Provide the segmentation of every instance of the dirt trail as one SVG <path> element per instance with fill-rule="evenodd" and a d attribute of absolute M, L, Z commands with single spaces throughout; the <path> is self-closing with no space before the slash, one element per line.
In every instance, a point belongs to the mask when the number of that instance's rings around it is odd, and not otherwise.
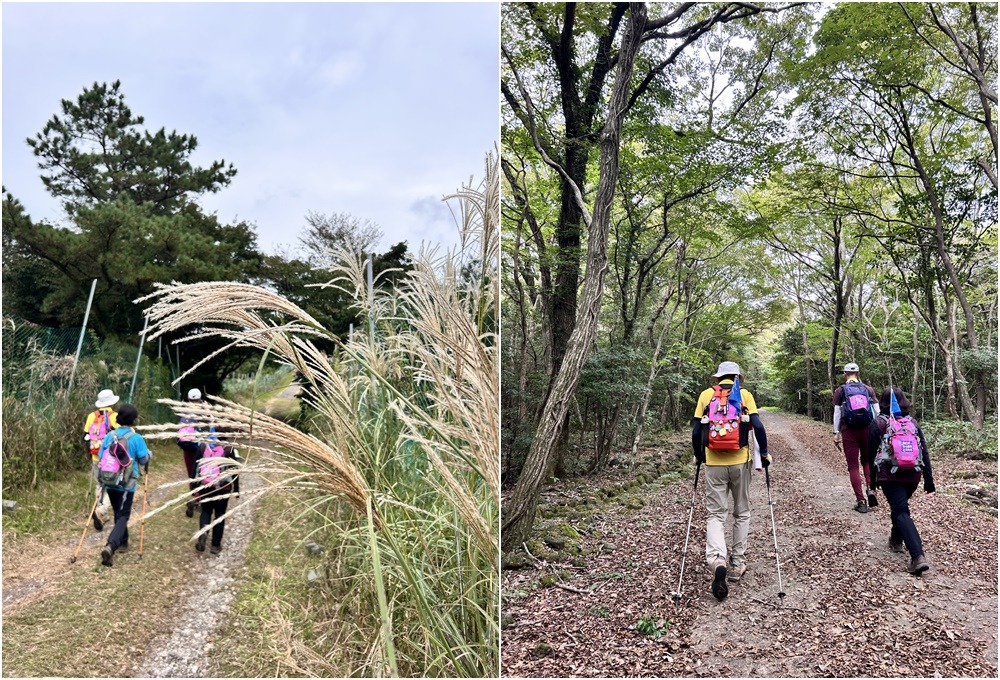
<path fill-rule="evenodd" d="M 580 543 L 594 548 L 612 538 L 617 549 L 591 558 L 564 584 L 591 594 L 552 588 L 534 590 L 540 571 L 505 572 L 504 591 L 523 595 L 506 601 L 504 612 L 514 619 L 504 630 L 503 661 L 505 676 L 627 676 L 788 677 L 997 676 L 997 525 L 994 516 L 963 504 L 945 491 L 951 484 L 949 462 L 933 459 L 938 493 L 927 496 L 920 489 L 910 502 L 912 512 L 933 569 L 920 579 L 905 573 L 908 555 L 888 551 L 889 514 L 883 495 L 879 507 L 865 516 L 851 510 L 854 500 L 842 455 L 832 447 L 827 426 L 777 413 L 763 414 L 775 463 L 771 470 L 783 588 L 787 595 L 780 606 L 771 529 L 763 474 L 753 479 L 748 573 L 721 604 L 709 592 L 711 576 L 704 562 L 705 511 L 703 491 L 699 488 L 680 606 L 669 597 L 677 586 L 692 483 L 644 487 L 648 505 L 636 514 L 619 507 L 609 511 Z M 642 618 L 650 619 L 663 633 L 657 638 L 639 633 L 633 626 Z"/>
<path fill-rule="evenodd" d="M 236 574 L 243 567 L 255 520 L 254 500 L 265 482 L 255 475 L 246 472 L 241 478 L 241 498 L 228 507 L 243 506 L 227 518 L 222 551 L 219 555 L 195 552 L 193 543 L 180 543 L 198 529 L 198 517 L 184 518 L 182 504 L 150 519 L 146 537 L 146 552 L 157 552 L 149 557 L 173 572 L 187 574 L 172 583 L 167 599 L 171 603 L 166 613 L 169 626 L 156 628 L 162 632 L 143 644 L 136 644 L 128 650 L 130 665 L 123 667 L 121 672 L 136 677 L 200 677 L 208 671 L 215 648 L 213 636 L 224 621 L 236 590 Z M 107 522 L 102 533 L 89 528 L 77 565 L 68 567 L 70 557 L 77 546 L 83 526 L 82 516 L 44 537 L 23 537 L 4 549 L 3 572 L 3 611 L 6 621 L 31 619 L 34 612 L 50 609 L 78 589 L 81 570 L 99 572 L 96 554 L 106 540 L 113 522 Z M 171 451 L 166 463 L 161 465 L 149 490 L 148 511 L 161 506 L 186 490 L 186 485 L 162 486 L 187 479 L 179 451 Z M 154 526 L 162 533 L 163 524 L 175 525 L 180 542 L 175 539 L 168 550 L 157 550 L 156 540 L 150 541 L 150 528 Z M 141 486 L 130 521 L 130 553 L 137 553 L 141 496 Z M 293 385 L 268 401 L 293 398 L 300 388 Z M 131 564 L 137 556 L 122 552 L 116 563 Z M 57 643 L 43 638 L 36 643 L 54 648 Z M 37 648 L 42 654 L 52 655 L 52 649 Z M 259 463 L 259 454 L 254 453 L 252 463 Z"/>
<path fill-rule="evenodd" d="M 36 537 L 27 537 L 17 543 L 16 550 L 5 550 L 3 561 L 3 609 L 5 614 L 19 611 L 23 607 L 58 594 L 59 590 L 72 577 L 72 571 L 66 567 L 80 542 L 85 517 L 81 516 L 70 525 L 74 528 L 56 532 L 55 538 L 49 537 L 43 540 Z M 104 545 L 114 524 L 112 516 L 106 516 L 102 532 L 98 532 L 90 524 L 85 536 L 79 554 L 80 563 L 93 559 L 94 552 Z M 147 501 L 150 510 L 164 502 L 177 493 L 176 489 L 154 487 L 149 488 Z M 138 519 L 141 514 L 141 501 L 137 501 L 130 523 L 130 531 L 137 531 Z M 170 470 L 170 482 L 181 478 L 177 470 Z M 137 498 L 141 498 L 142 490 L 140 485 Z"/>

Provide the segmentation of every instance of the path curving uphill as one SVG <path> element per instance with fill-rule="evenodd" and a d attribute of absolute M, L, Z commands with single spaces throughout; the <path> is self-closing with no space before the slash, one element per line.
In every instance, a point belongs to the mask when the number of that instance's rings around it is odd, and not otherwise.
<path fill-rule="evenodd" d="M 779 601 L 771 526 L 763 475 L 754 474 L 748 572 L 721 603 L 709 594 L 711 576 L 704 560 L 705 513 L 703 491 L 699 487 L 680 605 L 671 600 L 679 574 L 692 481 L 642 487 L 645 504 L 638 512 L 616 504 L 601 510 L 590 525 L 582 524 L 581 548 L 593 554 L 579 567 L 557 563 L 538 563 L 539 568 L 505 572 L 503 667 L 507 676 L 900 677 L 997 677 L 997 518 L 960 501 L 962 483 L 952 482 L 955 466 L 980 466 L 982 475 L 995 478 L 997 464 L 934 459 L 937 494 L 915 493 L 910 505 L 933 569 L 921 579 L 905 573 L 908 556 L 888 550 L 889 515 L 886 501 L 867 515 L 852 511 L 854 500 L 842 455 L 833 448 L 827 425 L 780 413 L 762 414 L 776 463 L 770 468 L 785 601 Z M 598 479 L 565 484 L 560 493 L 580 497 Z M 539 576 L 561 572 L 559 587 L 541 587 Z M 677 453 L 690 457 L 682 439 L 678 437 Z"/>

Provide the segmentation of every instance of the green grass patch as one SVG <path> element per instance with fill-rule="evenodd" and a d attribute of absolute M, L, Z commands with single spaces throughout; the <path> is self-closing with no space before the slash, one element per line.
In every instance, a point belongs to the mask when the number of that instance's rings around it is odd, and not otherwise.
<path fill-rule="evenodd" d="M 214 659 L 208 674 L 215 677 L 325 677 L 350 675 L 343 655 L 347 650 L 338 644 L 340 624 L 336 622 L 338 604 L 330 585 L 329 547 L 317 557 L 308 553 L 304 544 L 313 541 L 323 545 L 323 517 L 305 507 L 300 497 L 281 493 L 264 496 L 257 511 L 260 519 L 254 527 L 228 620 L 217 636 L 216 647 L 227 652 Z M 313 570 L 318 578 L 311 584 L 307 576 Z"/>
<path fill-rule="evenodd" d="M 256 398 L 256 405 L 259 409 L 268 399 L 276 395 L 291 384 L 294 378 L 294 372 L 289 366 L 282 366 L 274 370 L 264 373 L 258 377 L 254 374 L 237 378 L 228 378 L 223 385 L 223 396 L 231 401 L 250 406 L 252 401 Z"/>
<path fill-rule="evenodd" d="M 3 539 L 4 545 L 26 536 L 43 538 L 77 525 L 81 531 L 84 520 L 94 501 L 94 484 L 89 474 L 82 472 L 73 472 L 62 479 L 43 483 L 36 489 L 24 489 L 10 492 L 4 499 L 17 501 L 18 505 L 14 511 L 5 511 L 2 517 Z"/>

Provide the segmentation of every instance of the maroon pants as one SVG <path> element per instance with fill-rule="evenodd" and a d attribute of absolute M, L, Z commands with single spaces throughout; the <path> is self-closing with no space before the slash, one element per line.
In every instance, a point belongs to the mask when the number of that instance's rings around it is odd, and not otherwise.
<path fill-rule="evenodd" d="M 196 466 L 196 462 L 198 455 L 198 444 L 195 442 L 177 442 L 182 450 L 186 468 L 190 479 L 189 486 L 190 490 L 195 490 L 199 484 L 193 480 L 197 477 Z"/>
<path fill-rule="evenodd" d="M 845 428 L 841 431 L 843 448 L 850 477 L 851 484 L 857 500 L 868 502 L 864 492 L 866 488 L 870 488 L 870 477 L 868 441 L 869 429 L 865 428 L 856 430 Z M 863 471 L 865 483 L 863 488 L 859 471 L 859 464 Z"/>

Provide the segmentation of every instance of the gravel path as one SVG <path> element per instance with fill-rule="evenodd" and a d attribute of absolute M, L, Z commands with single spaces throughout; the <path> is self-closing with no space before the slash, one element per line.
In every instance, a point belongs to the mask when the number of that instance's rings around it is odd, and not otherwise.
<path fill-rule="evenodd" d="M 178 600 L 183 603 L 177 609 L 173 630 L 153 639 L 138 665 L 132 670 L 132 677 L 177 677 L 196 678 L 205 676 L 214 648 L 214 634 L 225 619 L 237 586 L 235 576 L 243 564 L 246 549 L 251 536 L 255 515 L 255 508 L 244 507 L 226 519 L 221 554 L 214 555 L 206 548 L 205 552 L 198 554 L 200 570 L 192 572 L 193 578 L 184 592 L 178 594 Z M 245 472 L 240 478 L 241 492 L 258 488 L 262 481 L 256 476 Z M 197 527 L 197 515 L 190 520 L 193 532 Z M 236 504 L 248 503 L 244 499 L 251 494 L 241 495 Z M 233 509 L 232 498 L 229 509 Z"/>

